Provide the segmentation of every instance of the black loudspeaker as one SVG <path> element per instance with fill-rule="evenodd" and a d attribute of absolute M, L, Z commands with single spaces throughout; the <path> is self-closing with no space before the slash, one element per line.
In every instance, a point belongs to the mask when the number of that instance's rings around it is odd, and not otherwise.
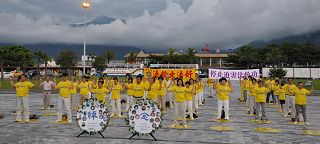
<path fill-rule="evenodd" d="M 32 113 L 29 117 L 29 119 L 39 119 L 39 115 L 33 114 Z"/>

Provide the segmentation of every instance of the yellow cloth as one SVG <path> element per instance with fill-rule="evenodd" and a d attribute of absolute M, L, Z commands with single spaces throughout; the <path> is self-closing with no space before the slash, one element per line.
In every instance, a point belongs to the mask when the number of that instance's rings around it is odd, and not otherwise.
<path fill-rule="evenodd" d="M 266 102 L 266 96 L 269 91 L 270 90 L 265 87 L 257 87 L 259 88 L 255 88 L 254 92 L 256 96 L 256 100 L 254 101 L 259 102 Z"/>
<path fill-rule="evenodd" d="M 185 87 L 185 97 L 186 101 L 192 101 L 193 99 L 193 95 L 194 95 L 192 86 L 189 86 L 189 88 Z"/>
<path fill-rule="evenodd" d="M 148 88 L 145 84 L 141 83 L 140 84 L 134 83 L 130 86 L 128 87 L 133 90 L 133 97 L 139 98 L 144 96 L 144 93 L 147 88 Z"/>
<path fill-rule="evenodd" d="M 104 87 L 101 88 L 97 88 L 92 90 L 93 93 L 96 94 L 96 99 L 97 97 L 98 101 L 103 101 L 103 104 L 105 102 L 105 98 L 106 94 L 110 91 L 108 90 Z"/>
<path fill-rule="evenodd" d="M 307 103 L 307 95 L 311 94 L 310 93 L 310 91 L 309 91 L 304 88 L 297 88 L 297 90 L 296 88 L 294 92 L 295 96 L 295 104 L 302 105 L 306 105 Z"/>
<path fill-rule="evenodd" d="M 244 90 L 249 90 L 250 88 L 250 84 L 253 83 L 249 80 L 245 80 L 245 83 Z"/>
<path fill-rule="evenodd" d="M 129 89 L 127 89 L 127 94 L 128 96 L 132 96 L 133 95 L 133 91 L 132 88 L 131 90 L 133 84 L 131 83 L 126 83 L 126 85 Z M 130 88 L 130 87 L 131 87 L 131 88 Z"/>
<path fill-rule="evenodd" d="M 24 82 L 18 82 L 15 84 L 16 90 L 16 96 L 23 97 L 29 96 L 29 89 L 33 87 L 35 85 L 31 83 L 32 82 L 26 81 Z"/>
<path fill-rule="evenodd" d="M 275 82 L 274 80 L 268 80 L 264 83 L 266 84 L 266 88 L 270 91 L 272 90 L 272 86 L 276 83 Z"/>
<path fill-rule="evenodd" d="M 257 83 L 253 84 L 252 82 L 250 85 L 250 91 L 249 89 L 250 93 L 249 96 L 256 96 L 255 91 L 255 89 L 259 87 Z"/>
<path fill-rule="evenodd" d="M 230 85 L 229 87 L 226 83 L 226 85 L 219 85 L 216 90 L 217 90 L 218 99 L 221 100 L 229 100 L 229 94 L 230 94 L 232 90 L 231 91 Z"/>
<path fill-rule="evenodd" d="M 89 93 L 89 82 L 80 82 L 82 83 L 78 84 L 78 88 L 80 89 L 80 94 L 83 95 L 88 95 Z"/>
<path fill-rule="evenodd" d="M 281 89 L 281 85 L 279 84 L 277 85 L 273 85 L 272 88 L 273 92 L 274 90 L 274 95 L 279 95 L 279 90 Z"/>
<path fill-rule="evenodd" d="M 287 84 L 284 86 L 286 90 L 286 94 L 287 94 L 291 96 L 295 95 L 294 94 L 295 89 L 297 89 L 297 87 L 293 84 L 289 85 L 291 84 Z"/>
<path fill-rule="evenodd" d="M 158 96 L 166 96 L 166 84 L 163 82 L 162 81 L 161 88 L 162 89 L 158 90 Z M 158 83 L 159 85 L 159 89 L 160 87 L 160 83 Z"/>
<path fill-rule="evenodd" d="M 77 94 L 77 87 L 78 83 L 74 82 L 70 82 L 73 84 L 73 88 L 71 90 L 70 88 L 70 93 L 73 94 Z"/>
<path fill-rule="evenodd" d="M 282 86 L 281 89 L 278 90 L 279 98 L 279 100 L 286 100 L 286 88 L 285 90 L 284 86 Z"/>
<path fill-rule="evenodd" d="M 123 91 L 123 87 L 118 83 L 117 85 L 113 85 L 112 87 L 111 96 L 112 94 L 111 98 L 114 100 L 116 100 L 120 99 L 121 95 L 120 97 L 120 92 Z"/>
<path fill-rule="evenodd" d="M 59 96 L 67 98 L 70 98 L 71 96 L 70 90 L 72 89 L 72 83 L 69 81 L 62 81 L 58 83 L 57 88 L 57 89 L 61 90 L 59 92 Z"/>
<path fill-rule="evenodd" d="M 156 100 L 158 96 L 158 90 L 160 85 L 157 83 L 153 83 L 151 86 L 150 90 L 148 91 L 147 98 L 151 99 L 152 100 Z"/>
<path fill-rule="evenodd" d="M 177 102 L 184 102 L 186 100 L 185 97 L 185 87 L 179 86 L 174 85 L 174 86 L 171 87 L 171 90 L 174 94 L 176 103 Z"/>

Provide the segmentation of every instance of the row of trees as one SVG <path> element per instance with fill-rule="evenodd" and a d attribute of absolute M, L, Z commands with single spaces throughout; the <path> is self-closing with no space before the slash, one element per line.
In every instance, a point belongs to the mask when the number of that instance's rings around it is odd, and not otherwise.
<path fill-rule="evenodd" d="M 1 78 L 3 78 L 4 67 L 10 67 L 12 68 L 17 67 L 21 68 L 34 67 L 36 63 L 38 73 L 40 68 L 39 67 L 41 63 L 45 63 L 45 69 L 47 69 L 47 62 L 51 60 L 53 58 L 51 58 L 44 52 L 39 49 L 34 51 L 31 50 L 22 46 L 2 46 L 4 47 L 0 47 L 0 62 L 1 74 Z M 77 54 L 77 53 L 71 50 L 65 50 L 61 52 L 60 52 L 58 56 L 57 55 L 56 63 L 62 67 L 60 68 L 69 69 L 74 68 L 77 64 L 78 59 Z M 112 51 L 108 50 L 105 53 L 95 58 L 94 63 L 93 61 L 93 66 L 99 68 L 103 68 L 107 65 L 106 64 L 110 62 L 110 60 L 115 59 L 115 55 Z"/>
<path fill-rule="evenodd" d="M 320 49 L 315 46 L 315 45 L 307 43 L 306 44 L 286 43 L 281 44 L 270 44 L 265 47 L 261 48 L 256 48 L 252 46 L 248 45 L 243 46 L 238 50 L 234 53 L 229 55 L 228 61 L 236 65 L 240 66 L 253 67 L 269 65 L 276 66 L 297 66 L 295 65 L 309 66 L 318 65 L 320 62 Z"/>

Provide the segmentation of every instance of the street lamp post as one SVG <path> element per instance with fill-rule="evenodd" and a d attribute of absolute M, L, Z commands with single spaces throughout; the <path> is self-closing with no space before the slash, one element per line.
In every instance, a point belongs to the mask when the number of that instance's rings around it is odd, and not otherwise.
<path fill-rule="evenodd" d="M 85 75 L 86 69 L 86 39 L 87 27 L 87 23 L 86 14 L 87 16 L 86 12 L 88 8 L 89 10 L 90 6 L 90 3 L 87 1 L 83 1 L 81 5 L 84 10 L 84 29 L 83 44 L 84 44 L 83 47 L 83 74 L 81 75 Z"/>

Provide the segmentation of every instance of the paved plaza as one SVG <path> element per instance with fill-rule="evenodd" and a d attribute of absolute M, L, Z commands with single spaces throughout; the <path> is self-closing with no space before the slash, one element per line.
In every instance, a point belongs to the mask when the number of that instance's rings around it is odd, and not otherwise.
<path fill-rule="evenodd" d="M 163 127 L 154 134 L 158 141 L 153 141 L 152 136 L 144 136 L 136 137 L 131 140 L 127 140 L 131 136 L 131 132 L 129 132 L 124 119 L 111 119 L 111 123 L 103 133 L 106 138 L 102 139 L 98 134 L 93 136 L 85 135 L 79 138 L 75 137 L 81 132 L 75 121 L 71 124 L 64 125 L 54 123 L 56 116 L 41 116 L 38 121 L 27 124 L 23 124 L 15 123 L 15 116 L 12 112 L 16 110 L 16 96 L 11 92 L 1 92 L 0 97 L 0 111 L 5 114 L 5 118 L 0 120 L 0 143 L 42 143 L 49 144 L 54 143 L 61 144 L 94 143 L 123 144 L 128 143 L 139 144 L 148 143 L 146 144 L 156 143 L 220 143 L 279 143 L 320 143 L 320 136 L 305 135 L 303 130 L 315 130 L 320 131 L 320 114 L 319 110 L 320 104 L 320 96 L 312 96 L 308 97 L 307 114 L 308 120 L 312 126 L 296 125 L 289 124 L 289 118 L 285 117 L 281 113 L 277 112 L 277 108 L 267 108 L 267 116 L 272 122 L 269 124 L 258 124 L 250 122 L 253 118 L 247 115 L 245 105 L 239 103 L 237 99 L 239 98 L 239 85 L 234 81 L 234 91 L 232 94 L 230 102 L 230 110 L 232 122 L 226 123 L 221 123 L 212 121 L 216 116 L 216 111 L 217 103 L 216 98 L 207 98 L 206 105 L 200 110 L 200 116 L 196 120 L 187 122 L 192 128 L 182 129 L 173 129 L 168 126 L 172 124 L 173 114 L 173 108 L 164 116 Z M 38 93 L 30 93 L 30 112 L 36 114 L 41 115 L 45 113 L 42 109 L 42 94 Z M 280 133 L 264 133 L 258 132 L 254 129 L 262 127 L 273 128 L 280 130 Z M 226 131 L 220 132 L 209 129 L 213 126 L 231 126 L 235 131 Z M 52 101 L 56 107 L 58 96 L 54 93 Z M 209 93 L 205 93 L 206 98 Z M 51 112 L 55 112 L 55 108 Z M 75 110 L 73 114 L 75 117 Z"/>

